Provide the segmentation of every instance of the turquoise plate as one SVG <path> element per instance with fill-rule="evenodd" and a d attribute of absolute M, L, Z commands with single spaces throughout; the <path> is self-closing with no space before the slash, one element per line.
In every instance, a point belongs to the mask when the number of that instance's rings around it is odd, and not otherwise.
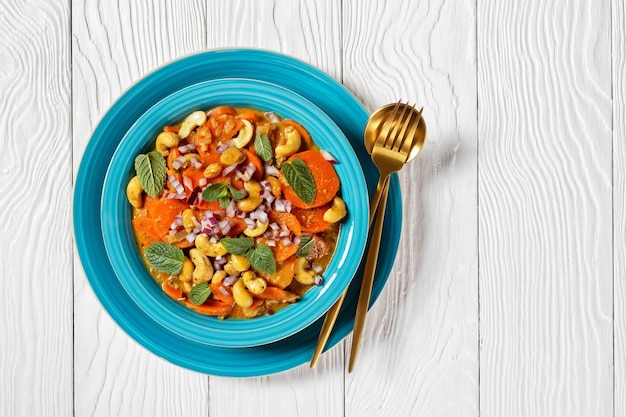
<path fill-rule="evenodd" d="M 137 305 L 149 316 L 170 331 L 194 341 L 220 347 L 251 347 L 278 341 L 299 331 L 316 321 L 333 305 L 345 290 L 356 272 L 366 244 L 369 209 L 366 182 L 359 162 L 350 144 L 336 124 L 322 111 L 303 97 L 277 85 L 257 80 L 239 79 L 219 79 L 192 85 L 181 90 L 160 101 L 139 118 L 124 137 L 113 156 L 106 175 L 103 188 L 101 218 L 104 242 L 113 269 L 122 285 Z M 154 140 L 164 126 L 178 123 L 192 112 L 200 109 L 207 110 L 222 105 L 254 108 L 277 113 L 281 117 L 298 121 L 305 127 L 320 148 L 329 151 L 340 163 L 334 166 L 341 181 L 341 194 L 350 212 L 341 227 L 335 252 L 324 274 L 324 284 L 312 288 L 295 304 L 272 315 L 248 320 L 224 320 L 199 314 L 168 297 L 148 272 L 137 246 L 130 221 L 131 211 L 126 195 L 126 185 L 135 174 L 134 167 L 135 156 L 154 149 Z"/>
<path fill-rule="evenodd" d="M 151 319 L 133 302 L 119 282 L 107 257 L 102 236 L 100 213 L 103 183 L 110 159 L 122 138 L 139 117 L 160 100 L 177 91 L 190 85 L 209 80 L 227 78 L 247 78 L 275 83 L 303 95 L 330 116 L 351 143 L 361 163 L 371 196 L 378 179 L 378 173 L 362 143 L 362 137 L 368 114 L 356 98 L 343 86 L 321 71 L 297 59 L 276 53 L 261 50 L 231 49 L 210 51 L 182 58 L 153 71 L 135 84 L 119 98 L 102 118 L 84 152 L 75 183 L 73 210 L 76 245 L 87 278 L 94 292 L 105 309 L 121 328 L 147 349 L 170 362 L 192 370 L 212 375 L 239 377 L 261 376 L 279 372 L 304 364 L 311 358 L 323 319 L 319 320 L 296 334 L 278 342 L 257 347 L 236 349 L 214 347 L 191 341 L 167 330 Z M 398 178 L 391 178 L 389 200 L 371 303 L 373 304 L 381 292 L 392 268 L 400 238 L 402 221 L 401 198 Z M 358 294 L 358 278 L 363 270 L 361 265 L 327 344 L 327 350 L 335 345 L 352 331 Z"/>

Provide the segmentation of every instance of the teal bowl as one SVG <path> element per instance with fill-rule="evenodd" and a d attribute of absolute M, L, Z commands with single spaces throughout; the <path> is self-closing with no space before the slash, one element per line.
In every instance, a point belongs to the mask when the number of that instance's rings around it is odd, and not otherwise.
<path fill-rule="evenodd" d="M 349 142 L 330 117 L 305 98 L 278 85 L 252 79 L 220 79 L 191 85 L 168 96 L 149 109 L 135 122 L 122 139 L 113 155 L 104 180 L 101 204 L 101 222 L 104 244 L 110 262 L 120 282 L 132 300 L 152 319 L 168 330 L 192 341 L 216 347 L 239 348 L 258 346 L 278 341 L 297 333 L 319 319 L 338 299 L 348 286 L 357 271 L 366 245 L 369 206 L 367 185 L 360 163 Z M 313 287 L 296 303 L 278 311 L 274 315 L 248 319 L 222 319 L 200 315 L 167 296 L 148 272 L 136 243 L 131 224 L 131 208 L 125 193 L 127 183 L 134 174 L 134 160 L 137 155 L 153 149 L 154 139 L 164 126 L 176 123 L 193 111 L 200 109 L 206 110 L 219 105 L 250 107 L 274 112 L 282 117 L 297 120 L 307 129 L 318 146 L 330 152 L 340 162 L 334 166 L 341 181 L 341 193 L 349 212 L 341 227 L 335 252 L 324 274 L 323 285 Z"/>

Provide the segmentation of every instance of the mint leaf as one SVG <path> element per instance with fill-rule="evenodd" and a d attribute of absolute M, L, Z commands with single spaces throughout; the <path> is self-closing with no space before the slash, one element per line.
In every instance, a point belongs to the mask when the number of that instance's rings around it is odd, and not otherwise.
<path fill-rule="evenodd" d="M 243 199 L 245 196 L 246 195 L 239 191 L 229 184 L 228 185 L 227 184 L 228 188 L 229 189 L 233 199 L 238 200 Z"/>
<path fill-rule="evenodd" d="M 266 162 L 271 161 L 273 152 L 272 151 L 271 143 L 268 136 L 266 134 L 262 134 L 256 136 L 254 143 L 255 152 L 260 158 Z"/>
<path fill-rule="evenodd" d="M 228 183 L 219 182 L 217 183 L 213 183 L 203 190 L 202 194 L 202 198 L 204 201 L 211 202 L 217 201 L 223 198 L 228 198 Z"/>
<path fill-rule="evenodd" d="M 225 247 L 228 252 L 235 255 L 246 255 L 248 251 L 254 243 L 253 239 L 248 237 L 242 238 L 229 238 L 227 237 L 220 240 L 221 244 Z"/>
<path fill-rule="evenodd" d="M 180 273 L 183 264 L 184 256 L 183 251 L 179 248 L 163 242 L 155 242 L 146 247 L 144 254 L 150 266 L 159 271 L 174 275 Z"/>
<path fill-rule="evenodd" d="M 289 162 L 283 163 L 282 170 L 283 174 L 286 180 L 295 193 L 304 203 L 309 204 L 314 202 L 316 195 L 316 189 L 312 174 L 304 161 L 300 158 L 296 158 Z"/>
<path fill-rule="evenodd" d="M 212 292 L 207 282 L 203 282 L 193 287 L 189 293 L 189 299 L 192 303 L 196 305 L 200 305 L 204 303 Z"/>
<path fill-rule="evenodd" d="M 220 205 L 225 209 L 227 209 L 229 206 L 231 201 L 229 197 L 221 197 L 219 200 Z"/>
<path fill-rule="evenodd" d="M 140 154 L 135 159 L 134 166 L 138 176 L 140 184 L 145 192 L 153 197 L 159 197 L 163 190 L 167 174 L 167 170 L 165 160 L 161 154 L 155 150 L 146 154 Z"/>
<path fill-rule="evenodd" d="M 271 250 L 267 245 L 260 243 L 254 248 L 248 251 L 246 255 L 251 266 L 255 269 L 262 273 L 271 274 L 276 273 L 276 263 Z"/>
<path fill-rule="evenodd" d="M 296 257 L 304 257 L 308 256 L 311 252 L 313 248 L 314 242 L 315 242 L 311 235 L 302 235 L 299 242 L 297 251 L 296 252 Z"/>

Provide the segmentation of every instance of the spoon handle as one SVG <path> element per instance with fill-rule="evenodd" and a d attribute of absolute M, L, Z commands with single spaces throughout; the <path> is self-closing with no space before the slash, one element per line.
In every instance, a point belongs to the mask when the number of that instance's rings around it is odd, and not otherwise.
<path fill-rule="evenodd" d="M 315 367 L 333 329 L 346 296 L 348 290 L 346 289 L 341 296 L 329 310 L 327 311 L 310 364 L 311 368 Z M 381 196 L 382 189 L 384 192 L 384 199 L 387 199 L 389 176 L 380 179 L 376 190 L 370 202 L 370 214 L 369 218 L 368 229 L 371 227 Z M 380 209 L 384 210 L 384 206 L 382 204 Z M 376 207 L 372 208 L 375 202 Z M 370 294 L 371 292 L 371 284 L 370 286 Z"/>
<path fill-rule="evenodd" d="M 359 349 L 361 337 L 364 329 L 365 321 L 371 295 L 374 278 L 377 262 L 382 233 L 388 193 L 388 180 L 385 178 L 381 195 L 380 205 L 377 212 L 371 238 L 361 285 L 359 297 L 356 311 L 350 358 L 349 363 L 348 371 L 352 372 Z"/>

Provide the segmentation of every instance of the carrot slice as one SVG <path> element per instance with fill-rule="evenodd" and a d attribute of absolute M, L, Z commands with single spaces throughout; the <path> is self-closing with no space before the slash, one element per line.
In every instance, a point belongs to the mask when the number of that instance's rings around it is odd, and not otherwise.
<path fill-rule="evenodd" d="M 302 231 L 308 233 L 318 233 L 327 229 L 330 225 L 330 223 L 324 220 L 324 215 L 327 210 L 331 208 L 332 204 L 331 203 L 318 207 L 307 209 L 295 207 L 292 209 L 291 213 L 295 215 L 302 226 Z"/>
<path fill-rule="evenodd" d="M 171 225 L 174 221 L 176 216 L 182 213 L 188 206 L 185 201 L 174 199 L 165 199 L 154 198 L 150 196 L 146 196 L 144 206 L 147 212 L 147 216 L 155 222 L 155 231 L 162 237 L 168 234 Z"/>
<path fill-rule="evenodd" d="M 289 126 L 293 127 L 300 133 L 301 137 L 301 138 L 304 142 L 307 149 L 309 149 L 312 147 L 313 143 L 312 139 L 310 135 L 306 129 L 299 123 L 293 120 L 283 120 L 282 123 L 285 126 Z"/>
<path fill-rule="evenodd" d="M 225 106 L 219 106 L 212 109 L 208 112 L 209 117 L 210 116 L 218 116 L 226 114 L 228 115 L 232 115 L 236 114 L 236 110 L 232 107 L 223 105 Z"/>
<path fill-rule="evenodd" d="M 177 159 L 181 154 L 177 147 L 173 148 L 171 148 L 168 154 L 167 159 L 167 166 L 169 170 L 175 171 L 173 167 L 172 166 L 173 161 Z"/>
<path fill-rule="evenodd" d="M 182 298 L 183 296 L 182 290 L 176 288 L 172 286 L 167 283 L 163 282 L 162 284 L 162 288 L 165 293 L 172 298 L 177 300 Z"/>
<path fill-rule="evenodd" d="M 217 300 L 207 299 L 204 304 L 200 305 L 196 305 L 187 300 L 183 303 L 188 307 L 197 312 L 204 315 L 215 316 L 226 316 L 230 313 L 232 309 L 232 305 L 230 305 L 221 301 Z"/>
<path fill-rule="evenodd" d="M 247 120 L 251 122 L 258 122 L 259 120 L 259 115 L 256 113 L 252 111 L 248 111 L 250 112 L 245 112 L 238 115 L 239 118 Z"/>
<path fill-rule="evenodd" d="M 153 219 L 145 216 L 141 216 L 133 219 L 132 222 L 133 228 L 139 244 L 144 247 L 161 240 L 161 236 L 159 234 L 156 229 L 157 227 Z"/>
<path fill-rule="evenodd" d="M 281 264 L 277 268 L 276 273 L 272 274 L 266 274 L 262 275 L 267 281 L 270 285 L 282 289 L 286 288 L 292 281 L 295 273 L 296 261 L 296 256 L 290 256 Z"/>
<path fill-rule="evenodd" d="M 264 166 L 262 162 L 258 156 L 254 153 L 244 148 L 243 150 L 246 156 L 246 159 L 245 163 L 250 163 L 255 166 L 256 169 L 253 175 L 252 174 L 253 178 L 257 180 L 261 180 L 263 176 L 264 172 Z"/>
<path fill-rule="evenodd" d="M 273 300 L 283 302 L 292 302 L 296 301 L 299 297 L 295 294 L 291 292 L 272 286 L 268 286 L 264 291 L 259 294 L 255 294 L 255 297 L 265 300 Z"/>
<path fill-rule="evenodd" d="M 296 158 L 300 158 L 308 167 L 312 175 L 316 189 L 316 195 L 314 201 L 310 204 L 303 202 L 289 185 L 281 172 L 279 177 L 283 185 L 283 192 L 286 198 L 290 200 L 295 207 L 306 208 L 319 207 L 331 201 L 339 190 L 340 182 L 338 177 L 332 164 L 324 159 L 320 152 L 309 150 L 292 155 L 287 161 L 291 161 Z"/>
<path fill-rule="evenodd" d="M 237 217 L 228 217 L 224 216 L 222 220 L 229 220 L 231 223 L 231 227 L 229 231 L 226 235 L 231 237 L 235 237 L 244 231 L 247 227 L 246 221 L 242 219 Z"/>
<path fill-rule="evenodd" d="M 178 133 L 180 129 L 180 125 L 173 125 L 169 126 L 165 126 L 163 129 L 164 132 L 169 132 Z"/>
<path fill-rule="evenodd" d="M 233 305 L 235 301 L 232 295 L 232 292 L 230 288 L 226 286 L 221 282 L 210 283 L 210 287 L 214 298 L 229 305 Z M 219 288 L 223 288 L 225 293 L 222 293 L 222 290 Z"/>

